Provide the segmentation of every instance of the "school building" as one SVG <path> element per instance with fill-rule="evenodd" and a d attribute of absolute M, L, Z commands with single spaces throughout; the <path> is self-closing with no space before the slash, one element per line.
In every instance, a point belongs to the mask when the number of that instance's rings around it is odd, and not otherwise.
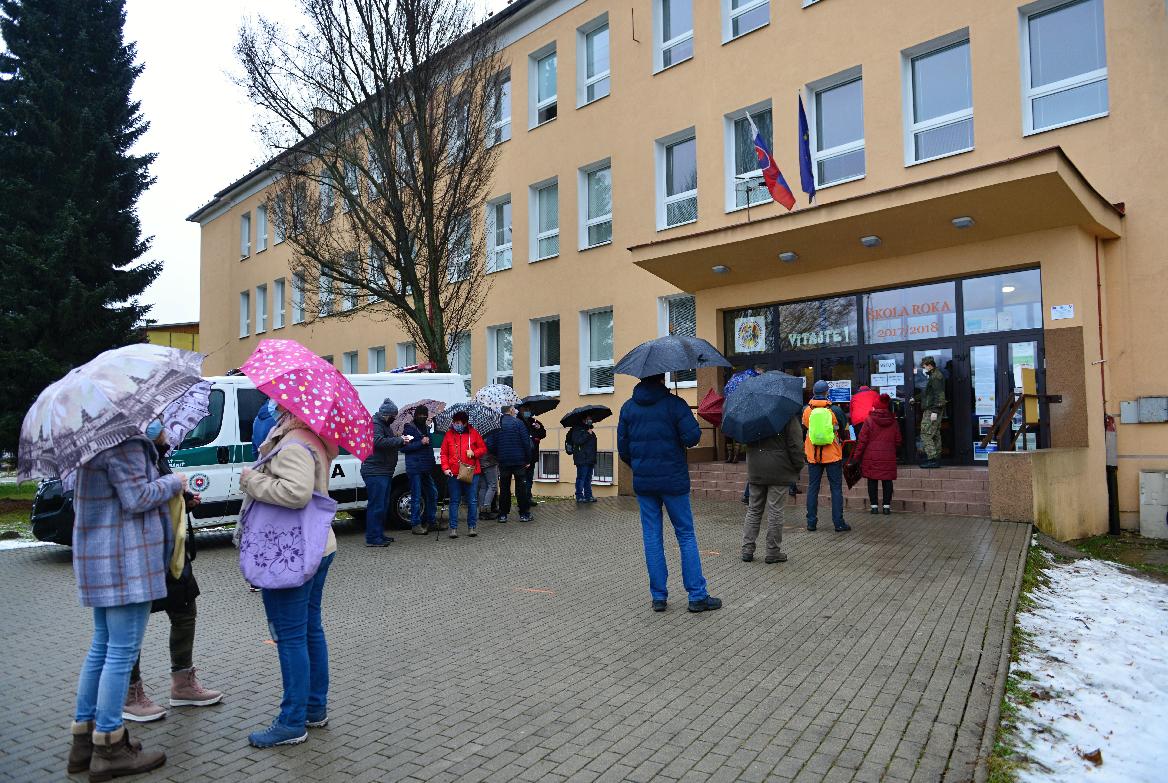
<path fill-rule="evenodd" d="M 486 231 L 495 284 L 477 328 L 459 338 L 452 359 L 471 387 L 508 381 L 521 393 L 557 393 L 563 401 L 546 425 L 580 403 L 620 408 L 636 381 L 612 373 L 612 362 L 641 341 L 672 331 L 708 338 L 740 368 L 759 363 L 812 379 L 831 379 L 841 397 L 865 383 L 894 395 L 905 438 L 903 462 L 916 464 L 922 357 L 934 356 L 947 379 L 943 480 L 982 475 L 995 517 L 1032 520 L 1064 539 L 1107 530 L 1107 464 L 1117 465 L 1117 504 L 1125 527 L 1138 525 L 1141 470 L 1168 470 L 1168 343 L 1160 315 L 1168 294 L 1168 148 L 1168 9 L 1162 0 L 902 1 L 894 5 L 856 0 L 516 0 L 487 22 L 500 32 L 508 65 L 495 128 L 501 149 L 496 181 L 475 230 Z M 271 231 L 262 203 L 273 176 L 263 165 L 221 191 L 189 218 L 201 225 L 201 341 L 210 373 L 237 367 L 264 336 L 296 338 L 347 372 L 377 372 L 422 358 L 395 325 L 382 318 L 339 319 L 306 312 L 288 270 L 289 252 Z M 1039 398 L 1037 422 L 1013 443 L 982 443 L 997 417 L 1031 376 Z M 800 201 L 791 213 L 775 203 L 761 184 L 748 112 Z M 545 495 L 570 493 L 573 473 L 558 430 L 551 426 L 537 472 Z M 632 491 L 615 458 L 615 418 L 599 425 L 602 492 Z M 805 106 L 815 198 L 810 206 L 800 187 L 798 100 Z M 705 370 L 670 379 L 693 405 L 726 375 Z M 721 452 L 711 428 L 693 459 L 712 460 Z"/>

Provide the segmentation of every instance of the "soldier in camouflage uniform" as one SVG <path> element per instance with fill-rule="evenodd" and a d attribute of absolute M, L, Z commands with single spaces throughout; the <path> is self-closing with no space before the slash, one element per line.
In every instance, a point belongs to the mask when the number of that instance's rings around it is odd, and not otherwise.
<path fill-rule="evenodd" d="M 945 381 L 942 372 L 937 368 L 935 360 L 932 356 L 925 356 L 920 365 L 926 371 L 927 381 L 921 399 L 922 415 L 920 433 L 926 460 L 919 465 L 923 468 L 936 468 L 940 466 L 939 459 L 941 455 L 941 425 L 946 404 Z"/>

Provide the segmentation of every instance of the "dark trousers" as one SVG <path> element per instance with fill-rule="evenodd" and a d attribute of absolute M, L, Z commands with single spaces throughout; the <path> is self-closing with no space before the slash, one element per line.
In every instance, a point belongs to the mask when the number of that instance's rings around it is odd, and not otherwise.
<path fill-rule="evenodd" d="M 527 467 L 522 465 L 515 466 L 500 465 L 499 513 L 502 517 L 510 513 L 512 502 L 512 481 L 514 477 L 515 493 L 518 499 L 519 514 L 524 515 L 530 514 L 531 498 L 525 476 Z"/>
<path fill-rule="evenodd" d="M 893 480 L 887 480 L 867 479 L 867 487 L 870 505 L 876 506 L 878 498 L 878 488 L 882 483 L 883 495 L 883 506 L 890 506 L 893 494 Z"/>
<path fill-rule="evenodd" d="M 169 644 L 171 660 L 171 672 L 177 672 L 191 668 L 193 664 L 193 648 L 197 613 L 195 601 L 186 606 L 166 609 L 170 622 Z M 131 673 L 131 682 L 136 682 L 141 679 L 139 654 Z"/>
<path fill-rule="evenodd" d="M 523 479 L 529 499 L 531 497 L 533 485 L 535 477 L 535 465 L 534 462 L 531 466 L 526 468 L 523 474 Z"/>

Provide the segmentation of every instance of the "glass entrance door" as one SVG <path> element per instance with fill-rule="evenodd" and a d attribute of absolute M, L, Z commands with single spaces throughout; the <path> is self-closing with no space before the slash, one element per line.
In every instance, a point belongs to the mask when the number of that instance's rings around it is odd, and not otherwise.
<path fill-rule="evenodd" d="M 971 446 L 974 463 L 988 462 L 990 452 L 997 450 L 999 444 L 992 440 L 985 449 L 981 448 L 981 441 L 991 430 L 1000 405 L 1006 399 L 998 370 L 998 345 L 974 345 L 969 347 L 969 359 L 972 407 L 972 441 Z"/>
<path fill-rule="evenodd" d="M 921 367 L 921 363 L 925 357 L 932 357 L 945 380 L 945 397 L 946 403 L 942 417 L 941 436 L 942 448 L 941 459 L 945 461 L 963 460 L 956 437 L 956 429 L 953 414 L 955 404 L 957 368 L 953 348 L 936 346 L 912 351 L 913 365 L 912 388 L 908 391 L 912 396 L 909 417 L 912 424 L 912 439 L 909 454 L 909 462 L 919 462 L 925 459 L 919 438 L 921 420 L 924 413 L 921 403 L 922 397 L 927 381 L 926 373 Z"/>
<path fill-rule="evenodd" d="M 898 421 L 902 437 L 902 444 L 898 452 L 898 462 L 908 462 L 913 449 L 909 446 L 916 441 L 910 431 L 908 419 L 909 406 L 905 404 L 907 399 L 912 399 L 909 390 L 913 375 L 911 367 L 907 365 L 905 352 L 896 352 L 869 354 L 867 370 L 868 386 L 878 393 L 887 394 L 891 399 L 891 410 Z"/>

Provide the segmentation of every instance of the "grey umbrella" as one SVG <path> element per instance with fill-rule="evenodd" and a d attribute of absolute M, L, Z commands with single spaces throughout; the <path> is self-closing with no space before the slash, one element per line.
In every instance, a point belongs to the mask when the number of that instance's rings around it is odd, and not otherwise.
<path fill-rule="evenodd" d="M 445 432 L 451 428 L 453 415 L 461 411 L 467 413 L 470 424 L 483 436 L 500 429 L 501 415 L 500 411 L 491 409 L 477 402 L 468 401 L 454 404 L 447 408 L 433 420 L 435 429 L 440 432 Z"/>
<path fill-rule="evenodd" d="M 722 430 L 727 436 L 741 443 L 752 443 L 778 434 L 787 426 L 792 417 L 799 414 L 802 408 L 802 382 L 800 378 L 776 371 L 770 371 L 741 382 L 732 394 L 726 398 L 722 421 Z"/>
<path fill-rule="evenodd" d="M 672 372 L 677 372 L 705 367 L 731 367 L 731 363 L 715 348 L 708 342 L 700 338 L 683 336 L 667 335 L 638 345 L 624 356 L 615 366 L 614 372 L 641 378 Z"/>

